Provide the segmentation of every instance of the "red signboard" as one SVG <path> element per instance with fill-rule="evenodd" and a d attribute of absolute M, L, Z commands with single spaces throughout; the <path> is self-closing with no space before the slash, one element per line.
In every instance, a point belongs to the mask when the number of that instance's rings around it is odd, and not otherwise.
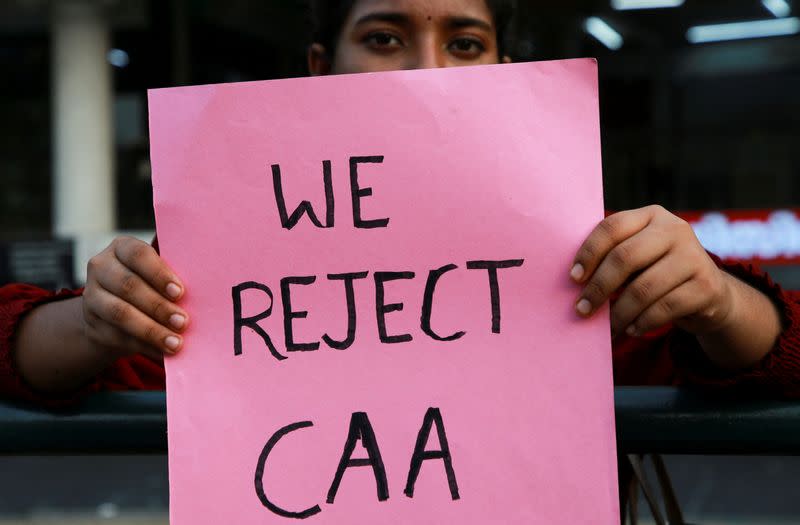
<path fill-rule="evenodd" d="M 771 264 L 800 264 L 800 209 L 774 209 L 772 210 L 736 210 L 681 212 L 679 216 L 690 222 L 704 247 L 725 260 L 740 260 Z"/>

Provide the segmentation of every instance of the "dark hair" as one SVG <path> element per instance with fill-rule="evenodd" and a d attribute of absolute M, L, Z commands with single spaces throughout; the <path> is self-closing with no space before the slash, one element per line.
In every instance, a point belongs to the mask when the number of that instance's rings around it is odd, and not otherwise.
<path fill-rule="evenodd" d="M 312 25 L 312 35 L 313 41 L 322 44 L 331 56 L 335 53 L 335 47 L 346 19 L 356 0 L 310 0 L 310 5 Z M 515 0 L 485 0 L 492 15 L 497 35 L 498 56 L 503 57 L 511 47 L 511 22 L 515 9 Z"/>

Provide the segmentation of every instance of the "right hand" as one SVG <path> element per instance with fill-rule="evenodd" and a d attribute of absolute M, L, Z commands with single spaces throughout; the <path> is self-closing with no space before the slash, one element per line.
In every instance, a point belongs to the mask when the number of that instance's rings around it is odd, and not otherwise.
<path fill-rule="evenodd" d="M 87 281 L 83 297 L 83 310 L 84 330 L 89 344 L 107 352 L 110 357 L 120 357 L 140 353 L 157 360 L 162 358 L 164 354 L 173 355 L 181 349 L 183 342 L 181 335 L 188 324 L 189 318 L 186 312 L 175 303 L 184 295 L 184 286 L 150 244 L 129 237 L 118 237 L 104 250 L 88 262 Z"/>

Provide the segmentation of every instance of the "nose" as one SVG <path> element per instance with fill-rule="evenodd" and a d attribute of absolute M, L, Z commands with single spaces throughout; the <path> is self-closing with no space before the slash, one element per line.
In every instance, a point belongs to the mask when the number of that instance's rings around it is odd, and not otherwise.
<path fill-rule="evenodd" d="M 408 69 L 416 69 L 439 68 L 447 66 L 447 59 L 445 51 L 439 44 L 435 36 L 431 34 L 419 39 L 416 52 L 412 54 L 410 62 L 407 66 Z"/>

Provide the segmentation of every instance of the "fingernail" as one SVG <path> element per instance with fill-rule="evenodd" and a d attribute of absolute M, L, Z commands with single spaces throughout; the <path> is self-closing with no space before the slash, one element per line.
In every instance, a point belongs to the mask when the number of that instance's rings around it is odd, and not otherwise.
<path fill-rule="evenodd" d="M 572 267 L 570 274 L 571 278 L 575 281 L 580 281 L 583 276 L 585 271 L 583 266 L 579 262 Z"/>
<path fill-rule="evenodd" d="M 167 295 L 174 299 L 179 297 L 182 291 L 181 287 L 175 283 L 170 282 L 166 288 Z"/>
<path fill-rule="evenodd" d="M 634 325 L 630 325 L 626 330 L 626 334 L 631 337 L 635 337 L 638 335 L 638 331 L 636 327 Z"/>
<path fill-rule="evenodd" d="M 170 335 L 170 336 L 166 337 L 164 341 L 164 342 L 168 349 L 172 350 L 173 352 L 177 350 L 180 345 L 180 340 L 178 337 Z"/>
<path fill-rule="evenodd" d="M 592 310 L 592 305 L 587 299 L 582 299 L 577 303 L 576 308 L 577 312 L 582 315 L 588 315 Z"/>
<path fill-rule="evenodd" d="M 172 326 L 177 329 L 181 329 L 184 325 L 186 321 L 186 317 L 180 314 L 175 313 L 170 316 L 169 321 Z"/>

